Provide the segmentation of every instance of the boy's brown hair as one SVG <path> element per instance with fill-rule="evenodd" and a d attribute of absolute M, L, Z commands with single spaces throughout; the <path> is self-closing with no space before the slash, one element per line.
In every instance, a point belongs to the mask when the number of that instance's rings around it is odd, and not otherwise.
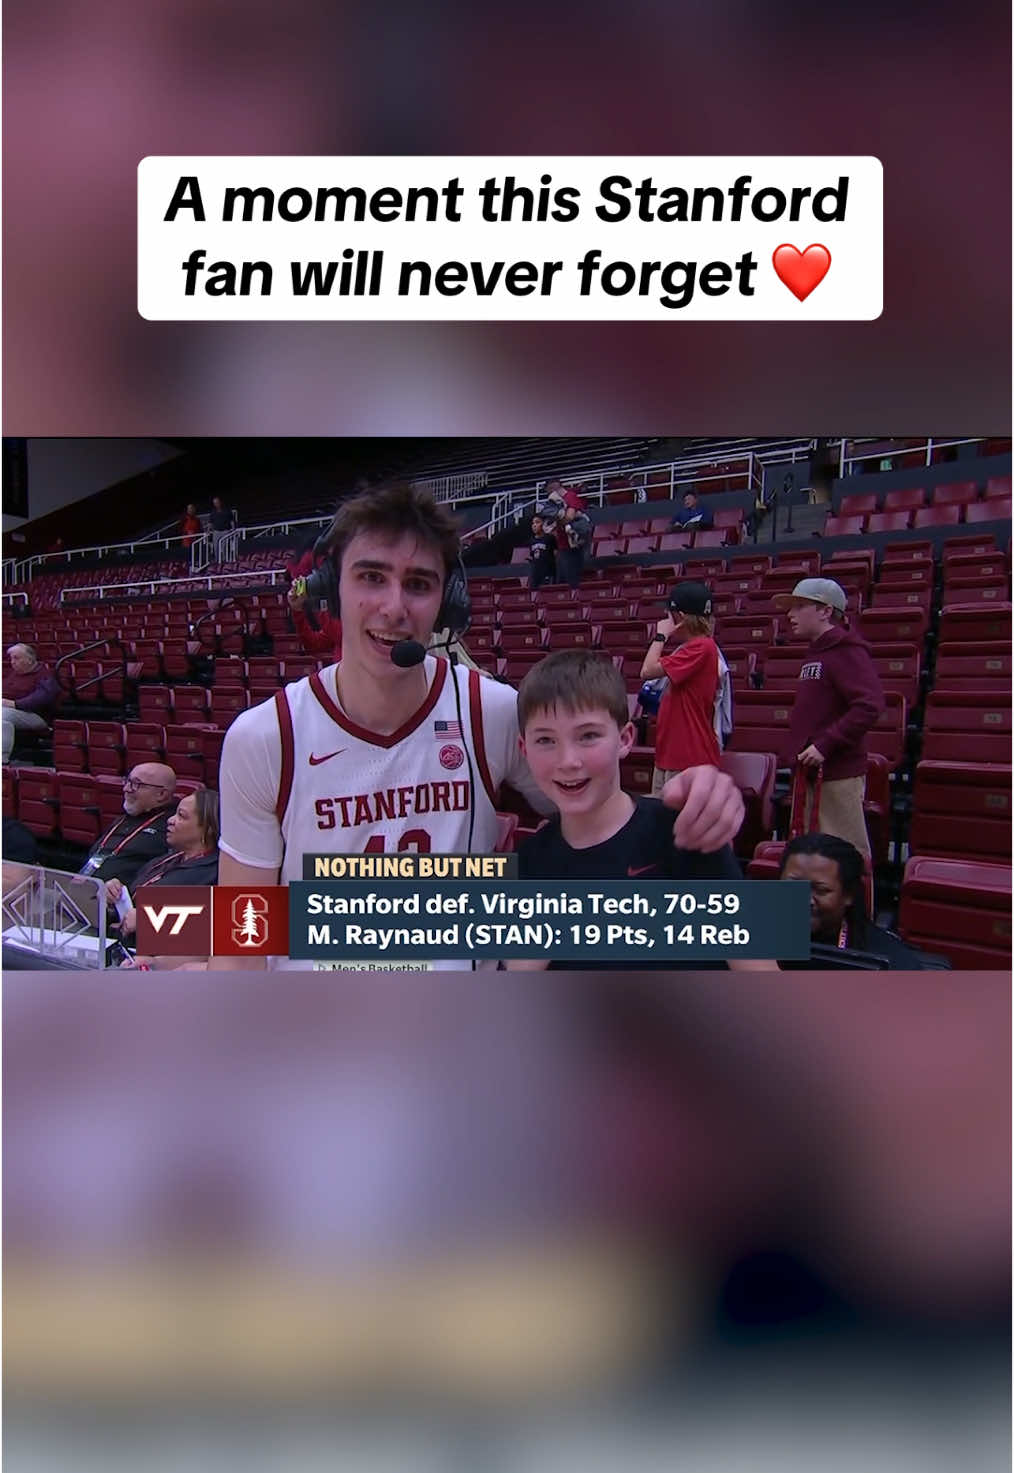
<path fill-rule="evenodd" d="M 673 615 L 688 638 L 702 636 L 713 637 L 715 625 L 714 616 L 681 613 Z"/>
<path fill-rule="evenodd" d="M 609 656 L 583 649 L 569 649 L 550 654 L 525 675 L 519 687 L 518 716 L 522 735 L 536 711 L 561 709 L 571 714 L 593 710 L 605 710 L 621 729 L 630 721 L 625 682 Z"/>
<path fill-rule="evenodd" d="M 433 546 L 439 553 L 448 574 L 457 564 L 460 548 L 460 538 L 456 523 L 450 512 L 435 501 L 430 493 L 416 489 L 406 483 L 397 483 L 367 491 L 349 499 L 339 507 L 327 537 L 328 544 L 339 570 L 345 550 L 353 538 L 362 533 L 380 533 L 395 538 L 406 532 L 415 533 L 420 540 Z"/>

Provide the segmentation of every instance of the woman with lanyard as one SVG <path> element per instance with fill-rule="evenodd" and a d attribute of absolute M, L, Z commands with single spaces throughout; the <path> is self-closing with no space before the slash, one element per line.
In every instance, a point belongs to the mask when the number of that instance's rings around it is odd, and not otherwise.
<path fill-rule="evenodd" d="M 219 801 L 217 792 L 203 787 L 183 797 L 167 826 L 167 840 L 170 852 L 150 861 L 137 875 L 135 887 L 166 885 L 177 886 L 214 886 L 218 873 Z M 132 907 L 126 911 L 120 928 L 122 937 L 128 938 L 136 932 L 136 910 Z M 106 886 L 107 901 L 115 904 L 125 888 L 119 880 L 110 880 Z"/>

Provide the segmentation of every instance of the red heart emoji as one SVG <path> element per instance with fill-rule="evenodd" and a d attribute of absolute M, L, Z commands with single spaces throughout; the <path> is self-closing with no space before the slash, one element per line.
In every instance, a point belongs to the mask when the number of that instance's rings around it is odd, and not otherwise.
<path fill-rule="evenodd" d="M 802 253 L 794 245 L 782 244 L 774 251 L 772 259 L 775 271 L 779 278 L 801 302 L 816 288 L 828 272 L 831 262 L 831 254 L 823 244 L 811 244 Z"/>

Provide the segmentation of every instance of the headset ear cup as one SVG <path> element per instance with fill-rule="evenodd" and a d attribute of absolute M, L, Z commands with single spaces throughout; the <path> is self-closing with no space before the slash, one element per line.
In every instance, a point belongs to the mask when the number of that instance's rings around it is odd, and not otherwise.
<path fill-rule="evenodd" d="M 467 631 L 471 621 L 471 602 L 464 567 L 459 557 L 457 565 L 451 570 L 446 581 L 441 605 L 437 615 L 436 629 L 446 629 L 453 635 L 460 635 Z"/>

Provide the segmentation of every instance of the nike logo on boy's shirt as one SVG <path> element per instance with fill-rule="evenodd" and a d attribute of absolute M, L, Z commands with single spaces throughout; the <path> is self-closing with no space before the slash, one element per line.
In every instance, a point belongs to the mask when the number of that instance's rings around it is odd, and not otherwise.
<path fill-rule="evenodd" d="M 329 760 L 335 756 L 339 755 L 348 749 L 337 749 L 336 751 L 322 756 L 317 756 L 312 753 L 309 757 L 309 765 L 318 765 Z"/>

